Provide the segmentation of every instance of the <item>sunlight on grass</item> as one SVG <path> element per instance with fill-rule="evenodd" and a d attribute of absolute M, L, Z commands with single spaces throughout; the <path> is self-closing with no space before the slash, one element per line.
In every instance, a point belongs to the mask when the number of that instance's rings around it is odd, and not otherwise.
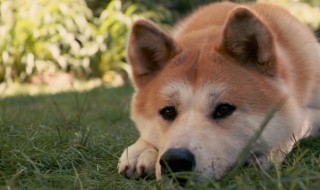
<path fill-rule="evenodd" d="M 10 97 L 20 95 L 29 95 L 34 96 L 44 94 L 55 94 L 63 92 L 71 92 L 73 91 L 82 92 L 91 90 L 100 86 L 111 87 L 115 87 L 123 85 L 123 80 L 120 79 L 115 81 L 115 80 L 111 81 L 107 83 L 100 79 L 92 79 L 87 81 L 79 80 L 73 80 L 72 83 L 61 81 L 59 86 L 59 83 L 47 84 L 40 85 L 34 84 L 27 84 L 13 83 L 9 85 L 4 84 L 3 82 L 0 86 L 0 98 Z"/>

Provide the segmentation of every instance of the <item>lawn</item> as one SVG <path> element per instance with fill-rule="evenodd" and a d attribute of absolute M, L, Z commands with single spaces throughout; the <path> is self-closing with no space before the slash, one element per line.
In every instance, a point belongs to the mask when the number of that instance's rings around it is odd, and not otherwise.
<path fill-rule="evenodd" d="M 143 180 L 126 180 L 117 173 L 117 167 L 118 159 L 124 148 L 135 141 L 138 137 L 138 133 L 129 118 L 130 98 L 133 92 L 132 87 L 128 86 L 114 88 L 101 87 L 85 92 L 71 92 L 52 95 L 40 95 L 34 96 L 20 95 L 0 99 L 0 189 L 109 189 L 182 189 L 181 187 L 169 185 L 166 181 L 159 183 L 153 179 Z M 268 171 L 262 171 L 258 166 L 239 168 L 236 172 L 220 181 L 210 179 L 202 184 L 189 184 L 185 189 L 302 189 L 320 189 L 320 138 L 299 143 L 282 165 L 276 165 Z"/>

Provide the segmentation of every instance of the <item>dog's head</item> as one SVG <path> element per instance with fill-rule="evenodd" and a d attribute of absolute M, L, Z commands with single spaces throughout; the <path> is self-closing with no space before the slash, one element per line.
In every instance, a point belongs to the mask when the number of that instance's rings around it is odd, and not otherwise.
<path fill-rule="evenodd" d="M 133 26 L 128 44 L 128 59 L 133 69 L 133 79 L 136 89 L 132 105 L 132 118 L 135 122 L 143 138 L 155 146 L 159 151 L 156 173 L 158 179 L 167 172 L 192 171 L 219 178 L 227 171 L 236 164 L 239 156 L 251 138 L 256 134 L 265 118 L 286 94 L 286 87 L 282 84 L 287 76 L 287 70 L 278 63 L 286 60 L 279 55 L 273 33 L 259 17 L 246 8 L 240 7 L 232 11 L 222 27 L 212 28 L 204 33 L 197 33 L 173 37 L 163 31 L 151 22 L 143 20 L 137 21 Z M 251 152 L 268 160 L 270 151 L 286 143 L 290 137 L 295 120 L 295 112 L 285 103 L 263 132 L 258 141 L 254 143 Z"/>

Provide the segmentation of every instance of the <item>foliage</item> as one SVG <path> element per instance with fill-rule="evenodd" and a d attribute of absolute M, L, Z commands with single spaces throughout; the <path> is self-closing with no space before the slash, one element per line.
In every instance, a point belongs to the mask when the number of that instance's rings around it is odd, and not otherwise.
<path fill-rule="evenodd" d="M 0 0 L 0 81 L 10 82 L 15 80 L 20 81 L 29 81 L 31 76 L 41 74 L 52 74 L 58 71 L 69 72 L 78 77 L 87 77 L 93 75 L 101 75 L 106 71 L 122 69 L 125 61 L 125 43 L 130 26 L 134 20 L 140 17 L 152 18 L 156 20 L 164 16 L 165 14 L 157 14 L 147 10 L 145 7 L 137 4 L 131 4 L 124 8 L 119 0 L 112 0 L 98 18 L 94 17 L 91 11 L 84 0 Z"/>
<path fill-rule="evenodd" d="M 102 77 L 106 80 L 113 80 L 121 73 L 128 73 L 128 67 L 126 63 L 125 50 L 127 35 L 134 20 L 141 18 L 149 18 L 163 26 L 172 24 L 190 12 L 193 8 L 209 2 L 214 2 L 219 0 L 165 0 L 155 1 L 133 0 L 108 0 L 104 1 L 90 0 L 0 0 L 0 83 L 16 81 L 20 82 L 31 81 L 33 76 L 39 76 L 63 72 L 68 72 L 76 77 L 85 78 L 95 76 Z M 295 15 L 308 24 L 314 29 L 319 28 L 320 18 L 319 1 L 315 0 L 257 0 L 265 2 L 274 2 L 286 7 Z M 251 1 L 253 0 L 233 0 L 237 2 Z M 88 7 L 88 3 L 93 10 Z"/>
<path fill-rule="evenodd" d="M 8 81 L 15 79 L 23 81 L 35 73 L 53 73 L 59 70 L 66 71 L 71 70 L 77 75 L 84 75 L 89 73 L 90 69 L 90 57 L 96 54 L 103 41 L 98 38 L 94 38 L 95 29 L 91 22 L 93 17 L 90 11 L 86 6 L 85 2 L 80 0 L 60 0 L 56 1 L 40 0 L 2 0 L 1 4 L 0 45 L 1 62 L 0 79 Z"/>
<path fill-rule="evenodd" d="M 112 0 L 108 5 L 105 10 L 102 11 L 99 18 L 97 20 L 97 37 L 104 39 L 104 43 L 105 45 L 98 54 L 97 59 L 93 64 L 97 63 L 96 65 L 93 65 L 94 70 L 109 76 L 115 71 L 119 71 L 124 70 L 129 73 L 128 65 L 126 63 L 126 53 L 125 51 L 126 47 L 127 36 L 132 25 L 134 21 L 140 18 L 148 18 L 152 19 L 156 22 L 159 22 L 166 17 L 170 17 L 170 14 L 165 10 L 162 12 L 151 11 L 141 4 L 130 4 L 124 9 L 122 4 L 120 0 Z"/>
<path fill-rule="evenodd" d="M 319 6 L 320 4 L 318 0 L 258 0 L 258 2 L 261 2 L 274 3 L 284 7 L 292 14 L 298 18 L 301 22 L 308 24 L 311 28 L 315 30 L 320 27 L 320 8 Z"/>

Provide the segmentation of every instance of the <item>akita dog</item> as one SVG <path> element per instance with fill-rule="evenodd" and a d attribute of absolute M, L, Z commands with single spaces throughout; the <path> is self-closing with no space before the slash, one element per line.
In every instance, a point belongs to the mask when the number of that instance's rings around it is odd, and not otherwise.
<path fill-rule="evenodd" d="M 252 144 L 246 162 L 256 161 L 264 168 L 268 168 L 270 164 L 276 160 L 281 162 L 292 149 L 295 142 L 304 138 L 318 135 L 320 128 L 320 46 L 311 30 L 292 16 L 288 12 L 277 6 L 268 4 L 256 4 L 240 5 L 226 2 L 211 4 L 201 7 L 177 25 L 171 34 L 165 32 L 150 21 L 140 20 L 133 24 L 127 48 L 128 60 L 132 67 L 133 79 L 136 91 L 132 100 L 131 116 L 140 133 L 140 137 L 135 143 L 124 150 L 119 162 L 118 169 L 120 174 L 133 179 L 155 174 L 158 180 L 165 174 L 190 171 L 203 175 L 219 179 L 238 163 L 239 157 L 255 135 L 259 132 L 268 115 L 274 112 L 273 116 Z"/>

